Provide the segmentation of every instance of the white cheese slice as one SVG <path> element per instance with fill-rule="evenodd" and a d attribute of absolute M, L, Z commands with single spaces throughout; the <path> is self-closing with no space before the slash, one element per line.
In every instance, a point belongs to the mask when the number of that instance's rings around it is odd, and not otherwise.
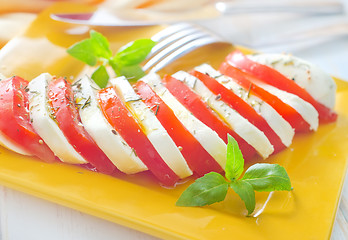
<path fill-rule="evenodd" d="M 23 155 L 31 156 L 34 155 L 30 153 L 21 146 L 18 144 L 14 142 L 11 141 L 13 140 L 8 139 L 8 137 L 1 132 L 0 133 L 0 145 L 10 150 Z"/>
<path fill-rule="evenodd" d="M 294 80 L 297 84 L 303 88 L 316 100 L 331 109 L 334 107 L 335 103 L 336 85 L 334 81 L 329 75 L 324 72 L 317 66 L 309 62 L 293 56 L 292 55 L 278 54 L 259 54 L 255 55 L 249 55 L 248 57 L 254 61 L 270 66 L 290 79 Z"/>
<path fill-rule="evenodd" d="M 77 82 L 74 85 L 76 100 L 80 105 L 79 112 L 83 126 L 88 133 L 100 148 L 108 157 L 119 170 L 127 174 L 131 174 L 147 170 L 147 168 L 143 162 L 138 158 L 132 149 L 108 122 L 104 116 L 99 106 L 96 96 L 96 90 L 97 86 L 92 86 L 93 84 L 87 76 L 85 76 Z"/>
<path fill-rule="evenodd" d="M 246 119 L 237 112 L 222 101 L 218 100 L 217 95 L 213 94 L 199 79 L 183 71 L 180 71 L 172 75 L 173 77 L 183 82 L 188 86 L 196 93 L 231 127 L 234 131 L 257 151 L 263 158 L 266 158 L 275 151 L 273 146 L 263 132 L 257 128 Z"/>
<path fill-rule="evenodd" d="M 125 77 L 119 77 L 111 80 L 111 84 L 116 88 L 117 92 L 121 95 L 127 106 L 131 111 L 136 118 L 141 124 L 147 137 L 169 168 L 172 169 L 175 174 L 181 178 L 184 178 L 192 175 L 192 172 L 188 165 L 186 161 L 172 139 L 156 117 L 154 113 L 142 102 L 139 96 L 135 93 L 133 88 Z"/>
<path fill-rule="evenodd" d="M 289 93 L 279 89 L 267 84 L 259 82 L 257 85 L 272 94 L 276 96 L 283 102 L 287 104 L 296 110 L 310 126 L 310 129 L 316 131 L 318 127 L 319 123 L 319 115 L 317 111 L 311 104 L 297 96 L 297 95 Z"/>
<path fill-rule="evenodd" d="M 267 103 L 261 99 L 254 95 L 250 93 L 234 81 L 229 77 L 220 73 L 208 64 L 203 64 L 195 68 L 195 70 L 208 75 L 214 78 L 221 84 L 228 89 L 232 91 L 250 105 L 257 113 L 263 117 L 268 124 L 273 130 L 280 138 L 283 144 L 288 147 L 292 142 L 295 132 L 291 126 L 280 114 Z"/>
<path fill-rule="evenodd" d="M 142 80 L 150 85 L 152 88 L 161 98 L 166 104 L 166 105 L 172 109 L 175 115 L 178 119 L 184 126 L 196 139 L 201 145 L 218 163 L 222 169 L 225 169 L 227 152 L 227 147 L 224 141 L 219 137 L 217 133 L 203 123 L 198 119 L 176 99 L 162 83 L 160 77 L 156 74 L 150 74 L 140 79 Z"/>
<path fill-rule="evenodd" d="M 75 164 L 83 164 L 87 162 L 73 147 L 68 141 L 61 130 L 59 128 L 55 121 L 51 118 L 48 106 L 47 100 L 47 91 L 49 82 L 52 80 L 52 76 L 47 73 L 43 73 L 29 83 L 29 104 L 30 116 L 32 120 L 32 125 L 35 130 L 38 134 L 44 141 L 59 159 L 63 162 Z"/>

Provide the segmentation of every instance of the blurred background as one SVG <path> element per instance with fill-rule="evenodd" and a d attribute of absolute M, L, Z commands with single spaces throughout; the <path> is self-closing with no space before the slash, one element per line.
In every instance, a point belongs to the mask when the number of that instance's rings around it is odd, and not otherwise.
<path fill-rule="evenodd" d="M 64 0 L 76 3 L 96 5 L 113 13 L 133 19 L 152 19 L 160 22 L 168 19 L 178 21 L 187 20 L 196 22 L 217 33 L 233 43 L 264 52 L 287 52 L 317 63 L 329 73 L 342 78 L 348 78 L 348 73 L 337 66 L 338 61 L 348 61 L 348 18 L 346 14 L 348 7 L 348 0 L 331 0 L 332 4 L 342 3 L 342 10 L 333 14 L 323 14 L 313 13 L 313 7 L 309 7 L 299 12 L 290 12 L 284 11 L 278 12 L 266 11 L 251 11 L 251 7 L 260 6 L 270 9 L 273 4 L 281 5 L 285 4 L 296 5 L 308 2 L 315 6 L 320 4 L 330 2 L 330 0 L 307 0 L 303 1 L 295 0 L 230 0 L 225 2 L 232 5 L 232 10 L 237 8 L 244 7 L 244 11 L 235 11 L 230 15 L 225 15 L 216 10 L 216 4 L 221 1 L 206 0 L 104 0 Z M 56 2 L 62 2 L 63 0 L 0 0 L 0 48 L 11 38 L 26 28 L 39 12 Z M 323 62 L 318 58 L 318 54 L 326 56 L 327 61 Z M 336 52 L 335 49 L 342 49 Z"/>

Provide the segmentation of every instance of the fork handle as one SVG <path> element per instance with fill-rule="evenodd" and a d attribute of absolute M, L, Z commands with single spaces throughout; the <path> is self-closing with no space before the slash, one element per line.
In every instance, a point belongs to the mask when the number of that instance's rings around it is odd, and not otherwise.
<path fill-rule="evenodd" d="M 304 14 L 340 14 L 344 13 L 344 7 L 342 3 L 338 1 L 323 0 L 315 1 L 311 1 L 297 0 L 293 1 L 289 0 L 285 1 L 275 0 L 266 0 L 264 1 L 258 0 L 249 1 L 222 1 L 215 4 L 216 9 L 223 13 L 224 15 L 228 15 L 244 13 L 259 13 L 284 12 Z"/>

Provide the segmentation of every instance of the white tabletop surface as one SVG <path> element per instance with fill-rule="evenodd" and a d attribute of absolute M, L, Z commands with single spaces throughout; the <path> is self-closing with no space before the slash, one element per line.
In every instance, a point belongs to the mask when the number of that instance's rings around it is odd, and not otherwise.
<path fill-rule="evenodd" d="M 67 208 L 29 195 L 4 187 L 0 186 L 0 240 L 72 240 L 81 239 L 85 240 L 132 239 L 138 239 L 147 240 L 156 238 L 134 230 Z M 262 51 L 286 51 L 315 63 L 322 67 L 326 72 L 344 79 L 348 79 L 348 26 L 345 33 L 338 37 L 324 41 L 316 41 L 317 37 L 305 43 L 301 42 L 294 44 L 285 43 L 281 45 L 268 46 L 262 45 L 262 35 L 268 32 L 281 32 L 282 26 L 287 26 L 289 31 L 298 29 L 302 26 L 311 27 L 316 27 L 331 23 L 344 23 L 344 18 L 335 16 L 325 17 L 315 17 L 300 19 L 289 16 L 283 16 L 275 22 L 271 18 L 280 16 L 263 16 L 264 22 L 259 22 L 260 16 L 252 18 L 244 16 L 236 16 L 210 21 L 202 21 L 201 24 L 216 31 L 231 41 L 252 47 Z M 348 239 L 348 188 L 346 184 L 332 234 L 332 240 Z M 275 37 L 270 33 L 269 38 Z M 232 24 L 236 21 L 240 24 Z"/>

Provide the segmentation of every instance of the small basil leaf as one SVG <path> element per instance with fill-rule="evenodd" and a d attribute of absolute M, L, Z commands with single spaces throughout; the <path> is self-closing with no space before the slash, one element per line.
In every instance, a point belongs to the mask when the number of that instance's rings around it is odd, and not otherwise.
<path fill-rule="evenodd" d="M 101 58 L 109 59 L 112 55 L 112 53 L 109 47 L 109 43 L 107 39 L 100 33 L 93 30 L 91 30 L 90 33 L 90 39 L 92 46 L 94 50 L 94 55 L 98 57 L 103 57 Z"/>
<path fill-rule="evenodd" d="M 115 59 L 116 58 L 111 57 L 113 58 L 110 58 L 108 62 L 110 66 L 111 66 L 114 71 L 116 75 L 117 76 L 121 76 L 121 67 L 120 67 Z"/>
<path fill-rule="evenodd" d="M 106 69 L 104 65 L 100 65 L 93 73 L 91 77 L 97 85 L 101 88 L 107 87 L 105 86 L 107 85 L 109 78 L 109 76 Z"/>
<path fill-rule="evenodd" d="M 90 39 L 85 39 L 73 45 L 67 49 L 67 51 L 70 55 L 83 62 L 91 66 L 94 66 L 97 62 L 97 58 L 94 53 L 94 49 Z"/>
<path fill-rule="evenodd" d="M 285 169 L 281 166 L 277 164 L 272 164 L 263 163 L 259 164 L 255 164 L 250 167 L 245 173 L 242 179 L 246 181 L 251 184 L 256 191 L 275 191 L 275 190 L 279 191 L 283 190 L 290 191 L 291 189 L 291 184 L 290 179 Z"/>
<path fill-rule="evenodd" d="M 144 61 L 147 56 L 155 45 L 156 43 L 150 39 L 140 39 L 135 41 L 128 44 L 119 50 L 114 57 L 118 64 L 124 66 L 128 66 L 135 65 L 139 64 Z"/>
<path fill-rule="evenodd" d="M 239 181 L 230 182 L 230 187 L 237 193 L 244 203 L 248 211 L 248 215 L 249 215 L 254 211 L 255 207 L 255 193 L 253 188 L 252 185 L 245 181 L 237 180 Z"/>
<path fill-rule="evenodd" d="M 224 178 L 224 177 L 219 174 L 214 172 L 211 172 L 198 179 L 185 190 L 180 197 L 176 203 L 177 206 L 203 206 L 212 204 L 216 202 L 219 202 L 224 200 L 226 196 L 228 188 L 228 182 Z"/>
<path fill-rule="evenodd" d="M 144 76 L 145 76 L 145 74 L 141 67 L 138 65 L 134 65 L 132 66 L 125 66 L 121 67 L 120 71 L 120 75 L 125 76 L 130 82 L 134 82 Z"/>
<path fill-rule="evenodd" d="M 239 178 L 241 175 L 244 169 L 244 159 L 237 142 L 232 136 L 228 135 L 227 154 L 227 158 L 225 170 L 225 174 L 226 178 L 232 181 Z"/>

